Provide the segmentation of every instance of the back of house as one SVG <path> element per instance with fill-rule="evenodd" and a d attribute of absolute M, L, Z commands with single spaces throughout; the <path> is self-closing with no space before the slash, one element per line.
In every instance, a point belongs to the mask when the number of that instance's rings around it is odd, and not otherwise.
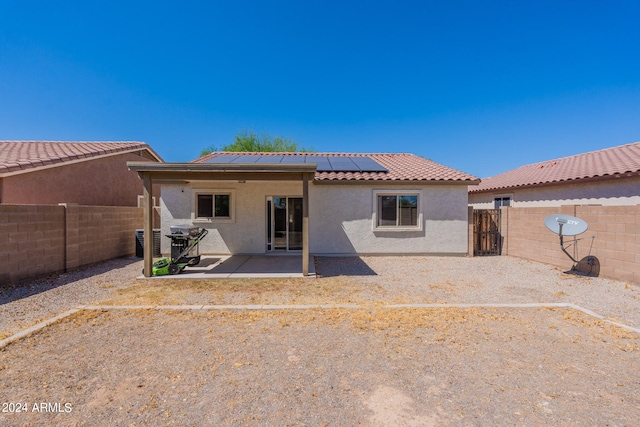
<path fill-rule="evenodd" d="M 135 164 L 129 166 L 162 187 L 161 208 L 163 234 L 167 234 L 172 225 L 188 223 L 209 229 L 208 237 L 201 244 L 201 252 L 209 254 L 283 254 L 301 252 L 306 240 L 309 252 L 315 254 L 431 254 L 464 255 L 468 253 L 468 186 L 480 181 L 475 177 L 412 154 L 344 153 L 234 153 L 216 152 L 187 163 L 169 163 L 154 165 Z M 170 253 L 169 242 L 164 241 L 162 253 Z"/>

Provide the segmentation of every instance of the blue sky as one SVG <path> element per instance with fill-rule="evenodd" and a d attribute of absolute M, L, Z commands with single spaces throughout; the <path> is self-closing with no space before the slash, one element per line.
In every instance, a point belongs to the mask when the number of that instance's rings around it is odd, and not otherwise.
<path fill-rule="evenodd" d="M 188 161 L 197 157 L 203 148 L 231 143 L 234 135 L 246 131 L 286 137 L 321 151 L 378 152 L 412 152 L 480 177 L 487 177 L 529 163 L 640 141 L 640 1 L 367 1 L 226 1 L 182 2 L 90 1 L 0 1 L 0 139 L 93 140 L 137 140 L 149 143 L 166 161 Z"/>

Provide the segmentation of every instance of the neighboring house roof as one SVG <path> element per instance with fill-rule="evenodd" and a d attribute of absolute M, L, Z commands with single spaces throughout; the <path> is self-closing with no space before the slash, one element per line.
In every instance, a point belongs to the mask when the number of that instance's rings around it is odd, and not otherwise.
<path fill-rule="evenodd" d="M 14 173 L 49 167 L 67 162 L 85 160 L 114 154 L 144 150 L 148 151 L 149 155 L 162 163 L 162 158 L 143 142 L 77 142 L 55 141 L 0 141 L 0 176 L 10 173 Z"/>
<path fill-rule="evenodd" d="M 628 174 L 640 176 L 640 142 L 633 143 L 542 162 L 526 165 L 489 178 L 483 179 L 479 186 L 468 188 L 473 193 L 486 191 L 560 183 L 566 183 L 572 181 L 598 178 L 617 177 Z"/>
<path fill-rule="evenodd" d="M 374 181 L 461 181 L 473 184 L 479 181 L 476 177 L 440 164 L 419 156 L 411 154 L 351 153 L 303 153 L 295 152 L 277 153 L 263 152 L 259 153 L 253 152 L 215 152 L 192 161 L 196 163 L 206 163 L 215 157 L 224 155 L 251 156 L 274 156 L 274 162 L 281 162 L 283 157 L 295 156 L 300 157 L 306 156 L 317 157 L 368 157 L 388 170 L 384 172 L 367 172 L 315 171 L 315 181 Z"/>

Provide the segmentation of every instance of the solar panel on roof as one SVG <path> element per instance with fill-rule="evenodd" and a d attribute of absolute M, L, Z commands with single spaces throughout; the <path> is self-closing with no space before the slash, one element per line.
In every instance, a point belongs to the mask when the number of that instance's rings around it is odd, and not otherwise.
<path fill-rule="evenodd" d="M 296 164 L 305 163 L 306 156 L 297 156 L 287 155 L 283 157 L 281 162 L 284 163 L 291 163 Z"/>
<path fill-rule="evenodd" d="M 317 171 L 333 171 L 327 157 L 321 156 L 306 156 L 306 163 L 316 163 L 317 165 Z"/>
<path fill-rule="evenodd" d="M 369 157 L 351 157 L 351 159 L 359 168 L 363 172 L 388 172 L 388 169 L 387 169 Z"/>
<path fill-rule="evenodd" d="M 348 157 L 339 157 L 335 156 L 333 157 L 329 157 L 328 159 L 331 165 L 333 171 L 354 172 L 360 172 L 360 170 L 352 160 Z"/>
<path fill-rule="evenodd" d="M 282 160 L 284 156 L 261 156 L 257 161 L 257 163 L 280 163 Z"/>
<path fill-rule="evenodd" d="M 212 158 L 206 161 L 208 162 L 205 163 L 229 163 L 233 161 L 235 159 L 239 157 L 238 155 L 220 155 L 222 156 L 217 156 Z"/>
<path fill-rule="evenodd" d="M 388 170 L 369 157 L 351 156 L 329 156 L 307 155 L 221 155 L 212 158 L 206 162 L 211 163 L 284 163 L 293 164 L 316 163 L 318 172 L 388 172 Z"/>
<path fill-rule="evenodd" d="M 264 156 L 261 155 L 241 155 L 243 156 L 238 156 L 240 157 L 232 162 L 237 163 L 254 163 L 256 162 Z"/>

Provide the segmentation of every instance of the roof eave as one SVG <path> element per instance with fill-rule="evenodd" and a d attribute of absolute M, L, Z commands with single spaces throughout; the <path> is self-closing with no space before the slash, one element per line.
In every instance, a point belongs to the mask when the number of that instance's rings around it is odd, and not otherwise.
<path fill-rule="evenodd" d="M 639 171 L 601 175 L 601 176 L 584 177 L 580 178 L 571 178 L 560 180 L 527 184 L 492 187 L 481 189 L 475 188 L 470 190 L 470 193 L 478 194 L 499 191 L 504 191 L 522 189 L 546 187 L 553 186 L 579 184 L 584 183 L 603 182 L 626 178 L 640 177 L 640 170 Z"/>
<path fill-rule="evenodd" d="M 369 185 L 373 184 L 380 185 L 466 185 L 477 185 L 481 182 L 478 180 L 447 180 L 435 179 L 421 180 L 417 179 L 411 180 L 387 179 L 358 179 L 339 178 L 335 179 L 315 179 L 314 183 L 323 185 L 340 184 L 355 184 Z"/>
<path fill-rule="evenodd" d="M 179 172 L 183 173 L 196 172 L 270 172 L 274 173 L 281 172 L 315 172 L 318 164 L 312 163 L 299 164 L 265 163 L 173 163 L 135 162 L 128 162 L 127 165 L 130 170 L 140 172 Z"/>

